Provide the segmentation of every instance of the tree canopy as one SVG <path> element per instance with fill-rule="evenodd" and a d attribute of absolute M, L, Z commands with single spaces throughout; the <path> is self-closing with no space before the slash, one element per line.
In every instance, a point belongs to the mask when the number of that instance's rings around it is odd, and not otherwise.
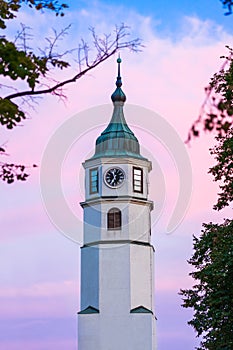
<path fill-rule="evenodd" d="M 225 219 L 222 224 L 215 224 L 211 222 L 207 224 L 203 224 L 204 229 L 199 237 L 193 236 L 193 246 L 194 252 L 191 258 L 188 262 L 195 270 L 189 274 L 194 279 L 195 283 L 192 288 L 179 291 L 183 298 L 183 307 L 188 308 L 193 308 L 194 312 L 193 318 L 188 322 L 195 330 L 198 337 L 203 337 L 198 350 L 213 350 L 217 349 L 222 350 L 233 350 L 233 241 L 233 219 Z M 214 176 L 214 180 L 220 182 L 217 202 L 214 206 L 214 210 L 220 210 L 230 205 L 233 200 L 233 128 L 230 128 L 226 135 L 217 137 L 217 144 L 211 151 L 216 160 L 216 164 L 208 171 Z"/>
<path fill-rule="evenodd" d="M 181 290 L 181 294 L 184 299 L 183 306 L 187 308 L 193 308 L 194 312 L 193 319 L 188 322 L 195 330 L 198 336 L 203 336 L 200 346 L 196 349 L 201 350 L 205 349 L 212 350 L 233 350 L 233 344 L 233 272 L 233 220 L 225 220 L 221 225 L 212 223 L 204 224 L 204 228 L 199 238 L 194 237 L 194 253 L 192 257 L 189 261 L 189 264 L 194 267 L 195 271 L 190 273 L 196 283 L 191 289 Z"/>
<path fill-rule="evenodd" d="M 233 200 L 233 128 L 231 128 L 225 136 L 221 136 L 217 137 L 218 144 L 210 151 L 214 155 L 217 162 L 209 171 L 214 177 L 214 181 L 220 182 L 219 188 L 222 191 L 218 193 L 218 198 L 217 202 L 214 206 L 214 209 L 218 210 L 222 209 L 230 204 Z"/>
<path fill-rule="evenodd" d="M 193 318 L 187 323 L 193 327 L 197 334 L 202 340 L 196 350 L 233 350 L 233 304 L 233 219 L 225 219 L 222 224 L 213 223 L 203 224 L 203 229 L 199 237 L 193 236 L 193 246 L 194 252 L 191 258 L 188 262 L 195 270 L 189 274 L 194 280 L 194 285 L 188 289 L 181 289 L 180 294 L 183 298 L 183 307 L 190 308 L 194 310 Z M 216 164 L 208 170 L 213 176 L 215 181 L 219 182 L 219 190 L 217 201 L 213 208 L 216 210 L 221 210 L 230 205 L 233 200 L 233 49 L 228 46 L 229 56 L 223 56 L 224 63 L 219 72 L 215 73 L 211 79 L 209 86 L 205 88 L 206 98 L 201 108 L 200 114 L 198 118 L 193 124 L 190 130 L 187 141 L 189 142 L 193 136 L 196 137 L 200 135 L 200 127 L 205 131 L 216 132 L 218 136 L 216 137 L 217 143 L 210 151 L 216 160 Z M 227 15 L 232 13 L 233 1 L 222 1 L 223 5 L 228 8 Z"/>

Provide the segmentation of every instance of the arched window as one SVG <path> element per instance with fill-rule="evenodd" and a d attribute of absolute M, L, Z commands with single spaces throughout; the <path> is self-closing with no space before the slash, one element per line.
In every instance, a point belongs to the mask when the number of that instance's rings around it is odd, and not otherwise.
<path fill-rule="evenodd" d="M 117 208 L 113 208 L 109 210 L 107 214 L 107 226 L 108 230 L 120 230 L 121 228 L 121 220 L 122 222 L 121 215 L 121 211 Z"/>

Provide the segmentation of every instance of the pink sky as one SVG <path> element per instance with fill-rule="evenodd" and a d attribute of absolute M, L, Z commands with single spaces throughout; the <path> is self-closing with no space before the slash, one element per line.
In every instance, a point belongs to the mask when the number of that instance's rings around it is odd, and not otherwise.
<path fill-rule="evenodd" d="M 1 307 L 0 326 L 3 330 L 0 344 L 2 349 L 12 350 L 31 349 L 29 350 L 67 349 L 72 350 L 76 349 L 76 312 L 79 308 L 79 246 L 59 233 L 49 219 L 44 209 L 40 193 L 39 176 L 41 160 L 47 143 L 57 128 L 74 115 L 91 107 L 110 103 L 110 95 L 115 89 L 116 65 L 114 57 L 75 84 L 67 87 L 67 103 L 57 102 L 55 97 L 45 97 L 38 107 L 36 113 L 32 112 L 32 118 L 11 133 L 3 132 L 3 141 L 10 140 L 7 149 L 12 155 L 13 161 L 31 164 L 36 163 L 39 167 L 32 170 L 27 183 L 16 183 L 12 185 L 1 184 L 2 209 L 1 214 L 1 270 L 0 293 Z M 216 38 L 211 35 L 214 23 L 193 18 L 184 19 L 184 32 L 180 32 L 180 40 L 174 43 L 168 38 L 160 38 L 153 30 L 149 19 L 138 15 L 138 32 L 145 41 L 146 47 L 141 54 L 120 53 L 123 60 L 122 67 L 123 89 L 126 94 L 128 103 L 151 109 L 167 120 L 184 140 L 193 121 L 197 116 L 204 97 L 203 87 L 208 83 L 209 77 L 222 65 L 218 57 L 224 53 L 224 45 L 232 39 L 220 27 Z M 216 198 L 217 186 L 206 173 L 213 162 L 207 150 L 214 144 L 213 136 L 205 136 L 192 142 L 188 148 L 193 172 L 193 188 L 191 201 L 184 220 L 171 235 L 164 234 L 177 197 L 179 181 L 175 164 L 165 147 L 152 137 L 149 142 L 145 142 L 145 134 L 131 124 L 132 128 L 147 152 L 152 154 L 161 167 L 166 185 L 166 197 L 163 210 L 159 219 L 153 229 L 153 242 L 156 248 L 155 269 L 156 313 L 158 320 L 158 341 L 160 350 L 170 350 L 175 337 L 177 349 L 192 350 L 195 344 L 194 332 L 185 324 L 191 316 L 190 312 L 180 307 L 181 300 L 177 293 L 179 289 L 190 286 L 191 282 L 187 275 L 190 269 L 186 262 L 192 251 L 192 235 L 200 232 L 201 222 L 219 221 L 229 213 L 216 213 L 211 210 Z M 84 199 L 82 189 L 78 184 L 78 174 L 82 174 L 81 163 L 94 146 L 95 139 L 99 134 L 99 129 L 95 129 L 77 141 L 67 155 L 62 171 L 62 183 L 65 196 L 70 208 L 80 219 L 81 211 L 78 203 Z M 152 173 L 150 182 L 152 198 L 156 203 L 156 187 Z"/>

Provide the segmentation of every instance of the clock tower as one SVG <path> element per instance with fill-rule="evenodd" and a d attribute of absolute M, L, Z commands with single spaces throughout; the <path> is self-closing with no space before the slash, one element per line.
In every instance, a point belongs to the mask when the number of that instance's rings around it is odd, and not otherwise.
<path fill-rule="evenodd" d="M 151 243 L 151 211 L 154 205 L 148 198 L 148 174 L 151 169 L 151 162 L 140 154 L 140 146 L 138 140 L 127 124 L 123 112 L 123 108 L 126 97 L 121 88 L 122 84 L 120 73 L 121 58 L 118 58 L 118 73 L 116 85 L 116 89 L 111 97 L 114 106 L 112 118 L 108 126 L 96 140 L 95 154 L 83 164 L 85 171 L 85 202 L 81 203 L 84 213 L 84 241 L 81 250 L 81 310 L 78 314 L 78 350 L 155 350 L 154 285 L 154 249 Z"/>

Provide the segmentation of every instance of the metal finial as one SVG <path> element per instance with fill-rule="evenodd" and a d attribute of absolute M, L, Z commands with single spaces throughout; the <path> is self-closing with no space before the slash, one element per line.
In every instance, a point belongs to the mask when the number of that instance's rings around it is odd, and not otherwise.
<path fill-rule="evenodd" d="M 120 57 L 120 53 L 117 59 L 118 67 L 118 76 L 120 79 L 120 64 L 122 61 Z"/>
<path fill-rule="evenodd" d="M 118 74 L 116 84 L 117 87 L 121 87 L 122 85 L 121 77 L 120 72 L 120 65 L 122 61 L 120 57 L 120 54 L 118 58 L 117 57 L 118 69 Z"/>
<path fill-rule="evenodd" d="M 119 101 L 124 102 L 126 101 L 126 97 L 124 93 L 121 89 L 122 83 L 120 72 L 120 65 L 122 61 L 120 57 L 120 55 L 117 59 L 118 67 L 118 74 L 116 82 L 116 85 L 117 87 L 115 91 L 112 95 L 111 98 L 113 102 Z"/>

